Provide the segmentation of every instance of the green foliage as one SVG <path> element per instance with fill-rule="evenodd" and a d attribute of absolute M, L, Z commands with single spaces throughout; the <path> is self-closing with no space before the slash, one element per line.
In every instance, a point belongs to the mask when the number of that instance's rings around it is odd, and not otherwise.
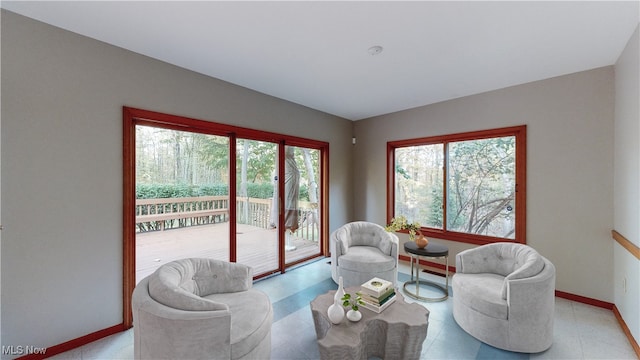
<path fill-rule="evenodd" d="M 197 190 L 197 196 L 220 196 L 229 194 L 229 187 L 225 184 L 211 184 L 207 185 L 201 185 Z"/>
<path fill-rule="evenodd" d="M 229 139 L 225 137 L 213 136 L 208 136 L 201 134 L 194 134 L 191 135 L 199 139 L 199 146 L 197 149 L 197 153 L 209 167 L 216 169 L 227 168 L 228 166 L 229 143 Z"/>
<path fill-rule="evenodd" d="M 237 139 L 236 154 L 229 154 L 229 138 L 225 136 L 208 135 L 143 126 L 136 126 L 136 195 L 137 199 L 229 195 L 228 181 L 230 171 L 237 171 L 237 185 L 238 195 L 244 195 L 245 187 L 240 186 L 246 180 L 246 194 L 249 198 L 273 198 L 273 178 L 276 172 L 278 144 L 273 142 L 242 139 Z M 320 181 L 313 169 L 319 170 L 319 151 L 307 151 L 308 157 L 301 148 L 295 147 L 295 160 L 300 172 L 300 201 L 310 201 L 309 188 L 311 183 L 316 184 Z M 237 169 L 229 169 L 229 156 L 236 156 Z"/>
<path fill-rule="evenodd" d="M 428 220 L 428 226 L 437 228 L 442 229 L 443 225 L 443 219 L 442 204 L 443 194 L 442 187 L 438 186 L 439 187 L 433 187 L 431 191 L 432 195 L 431 200 L 428 207 L 429 211 L 426 216 Z"/>
<path fill-rule="evenodd" d="M 446 145 L 420 145 L 399 148 L 395 150 L 396 162 L 395 216 L 403 215 L 428 227 L 508 238 L 513 236 L 516 216 L 512 210 L 515 197 L 515 136 L 502 137 L 451 142 Z M 443 202 L 445 192 L 446 196 L 447 223 L 444 225 Z M 444 163 L 444 151 L 448 152 L 448 163 Z M 442 180 L 447 181 L 444 189 Z M 446 175 L 441 171 L 446 167 Z"/>
<path fill-rule="evenodd" d="M 404 215 L 400 215 L 391 219 L 391 223 L 386 226 L 384 230 L 391 232 L 402 230 L 408 230 L 409 232 L 410 238 L 413 238 L 420 229 L 420 224 L 417 222 L 409 223 Z"/>
<path fill-rule="evenodd" d="M 259 183 L 257 182 L 271 183 L 276 161 L 277 144 L 260 141 L 239 139 L 237 146 L 237 163 L 242 165 L 244 156 L 246 155 L 246 165 L 247 179 L 248 183 Z"/>
<path fill-rule="evenodd" d="M 299 200 L 302 201 L 310 201 L 309 194 L 309 190 L 307 186 L 305 185 L 301 185 L 299 191 Z"/>
<path fill-rule="evenodd" d="M 252 183 L 247 184 L 247 196 L 251 198 L 256 198 L 265 199 L 273 197 L 273 185 L 269 183 L 260 184 Z"/>
<path fill-rule="evenodd" d="M 358 311 L 359 309 L 359 305 L 364 305 L 364 303 L 359 292 L 356 292 L 356 296 L 352 296 L 351 294 L 347 293 L 345 293 L 341 300 L 343 301 L 343 306 L 346 307 L 350 306 L 354 311 Z"/>
<path fill-rule="evenodd" d="M 401 166 L 400 165 L 396 165 L 396 173 L 397 175 L 401 175 L 404 179 L 410 179 L 410 176 L 408 172 Z"/>
<path fill-rule="evenodd" d="M 164 198 L 187 197 L 195 196 L 193 193 L 193 188 L 190 186 L 182 184 L 173 185 L 171 184 L 136 184 L 136 199 L 159 198 Z"/>
<path fill-rule="evenodd" d="M 412 220 L 418 222 L 425 227 L 436 228 L 442 228 L 443 217 L 442 208 L 443 191 L 442 193 L 444 158 L 442 145 L 429 144 L 396 149 L 396 199 L 395 216 L 403 215 Z"/>
<path fill-rule="evenodd" d="M 229 194 L 229 189 L 227 184 L 208 184 L 199 186 L 182 184 L 150 184 L 138 183 L 136 186 L 136 199 L 163 198 L 193 197 L 202 196 L 221 196 Z M 251 183 L 247 185 L 248 197 L 253 198 L 267 199 L 273 197 L 273 184 L 259 184 Z M 308 194 L 308 187 L 302 186 L 300 190 L 300 201 L 309 201 Z"/>
<path fill-rule="evenodd" d="M 452 230 L 464 232 L 497 236 L 507 236 L 511 233 L 513 226 L 513 213 L 505 209 L 513 201 L 515 193 L 515 137 L 502 137 L 496 138 L 458 142 L 451 144 L 449 148 L 451 155 L 449 165 L 449 190 L 447 208 L 447 227 Z"/>
<path fill-rule="evenodd" d="M 171 198 L 188 197 L 205 196 L 228 195 L 228 186 L 224 185 L 211 185 L 195 186 L 183 184 L 150 184 L 138 183 L 136 186 L 136 199 L 163 198 Z"/>

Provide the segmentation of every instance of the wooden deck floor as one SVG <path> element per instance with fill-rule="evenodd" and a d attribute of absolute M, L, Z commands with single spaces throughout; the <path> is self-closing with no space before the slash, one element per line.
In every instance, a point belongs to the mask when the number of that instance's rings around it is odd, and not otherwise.
<path fill-rule="evenodd" d="M 220 223 L 159 231 L 140 233 L 136 234 L 136 283 L 153 272 L 161 265 L 177 259 L 193 257 L 205 257 L 225 260 L 229 260 L 229 228 L 228 223 Z M 277 229 L 264 229 L 248 225 L 238 224 L 237 257 L 237 262 L 253 267 L 254 276 L 278 269 Z M 291 242 L 296 249 L 285 251 L 285 259 L 287 263 L 320 254 L 319 243 L 292 237 Z"/>

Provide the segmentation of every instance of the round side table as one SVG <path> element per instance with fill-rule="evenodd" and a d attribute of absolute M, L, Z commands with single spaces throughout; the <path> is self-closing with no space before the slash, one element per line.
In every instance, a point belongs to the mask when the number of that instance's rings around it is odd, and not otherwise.
<path fill-rule="evenodd" d="M 404 249 L 410 256 L 411 266 L 411 280 L 406 282 L 403 287 L 404 292 L 410 297 L 419 300 L 431 302 L 436 302 L 446 300 L 448 297 L 448 260 L 449 250 L 447 246 L 434 242 L 430 240 L 427 246 L 423 248 L 418 248 L 414 241 L 405 242 Z M 429 258 L 445 258 L 445 279 L 446 284 L 444 287 L 440 284 L 426 280 L 420 280 L 420 267 L 419 260 L 421 256 Z M 420 296 L 420 285 L 435 287 L 443 292 L 444 296 L 436 298 L 426 297 Z M 407 285 L 410 285 L 415 283 L 415 294 L 407 289 Z M 414 260 L 415 262 L 415 279 L 414 281 Z"/>

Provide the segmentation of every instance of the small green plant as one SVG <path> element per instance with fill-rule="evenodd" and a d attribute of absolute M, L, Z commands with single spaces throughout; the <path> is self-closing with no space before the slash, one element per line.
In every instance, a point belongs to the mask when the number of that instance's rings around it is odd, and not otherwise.
<path fill-rule="evenodd" d="M 351 294 L 347 293 L 345 293 L 341 300 L 343 301 L 343 306 L 348 307 L 346 306 L 350 306 L 352 310 L 357 311 L 359 310 L 359 305 L 364 305 L 364 303 L 362 300 L 360 292 L 356 292 L 356 296 L 352 296 Z"/>
<path fill-rule="evenodd" d="M 409 223 L 404 215 L 400 215 L 400 216 L 393 218 L 390 224 L 388 224 L 385 228 L 386 231 L 390 232 L 402 230 L 408 230 L 409 236 L 412 241 L 414 240 L 416 234 L 420 233 L 421 235 L 420 229 L 421 225 L 417 222 Z"/>

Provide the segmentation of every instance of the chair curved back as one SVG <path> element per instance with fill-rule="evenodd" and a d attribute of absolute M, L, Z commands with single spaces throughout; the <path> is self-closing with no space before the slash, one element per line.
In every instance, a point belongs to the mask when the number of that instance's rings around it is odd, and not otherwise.
<path fill-rule="evenodd" d="M 269 356 L 271 340 L 272 305 L 267 295 L 258 290 L 252 288 L 252 269 L 245 265 L 212 259 L 193 258 L 174 261 L 163 265 L 152 274 L 145 278 L 135 287 L 132 298 L 132 303 L 134 326 L 134 358 L 139 359 L 177 359 L 204 358 L 227 359 L 256 358 L 262 356 Z"/>
<path fill-rule="evenodd" d="M 395 234 L 388 232 L 381 226 L 374 223 L 362 221 L 357 221 L 345 225 L 333 232 L 331 236 L 337 244 L 340 244 L 342 253 L 346 254 L 349 248 L 355 246 L 370 246 L 377 247 L 382 252 L 387 255 L 392 255 Z"/>
<path fill-rule="evenodd" d="M 456 272 L 461 273 L 485 273 L 496 274 L 506 277 L 502 289 L 502 297 L 506 300 L 508 280 L 532 277 L 540 273 L 545 268 L 545 262 L 543 257 L 534 249 L 524 244 L 499 242 L 485 245 L 464 251 L 456 255 Z"/>
<path fill-rule="evenodd" d="M 529 353 L 544 351 L 551 346 L 553 339 L 553 327 L 555 296 L 555 266 L 532 248 L 524 244 L 503 242 L 485 245 L 463 251 L 456 255 L 456 273 L 452 280 L 454 305 L 453 310 L 454 319 L 467 333 L 488 344 L 505 350 Z"/>
<path fill-rule="evenodd" d="M 360 285 L 375 276 L 392 282 L 396 285 L 399 241 L 394 233 L 386 231 L 384 227 L 374 223 L 363 221 L 356 221 L 344 225 L 334 231 L 330 237 L 330 242 L 332 277 L 337 283 L 340 276 L 344 277 L 344 287 Z M 356 253 L 350 250 L 357 249 Z M 342 262 L 342 256 L 346 256 Z"/>

